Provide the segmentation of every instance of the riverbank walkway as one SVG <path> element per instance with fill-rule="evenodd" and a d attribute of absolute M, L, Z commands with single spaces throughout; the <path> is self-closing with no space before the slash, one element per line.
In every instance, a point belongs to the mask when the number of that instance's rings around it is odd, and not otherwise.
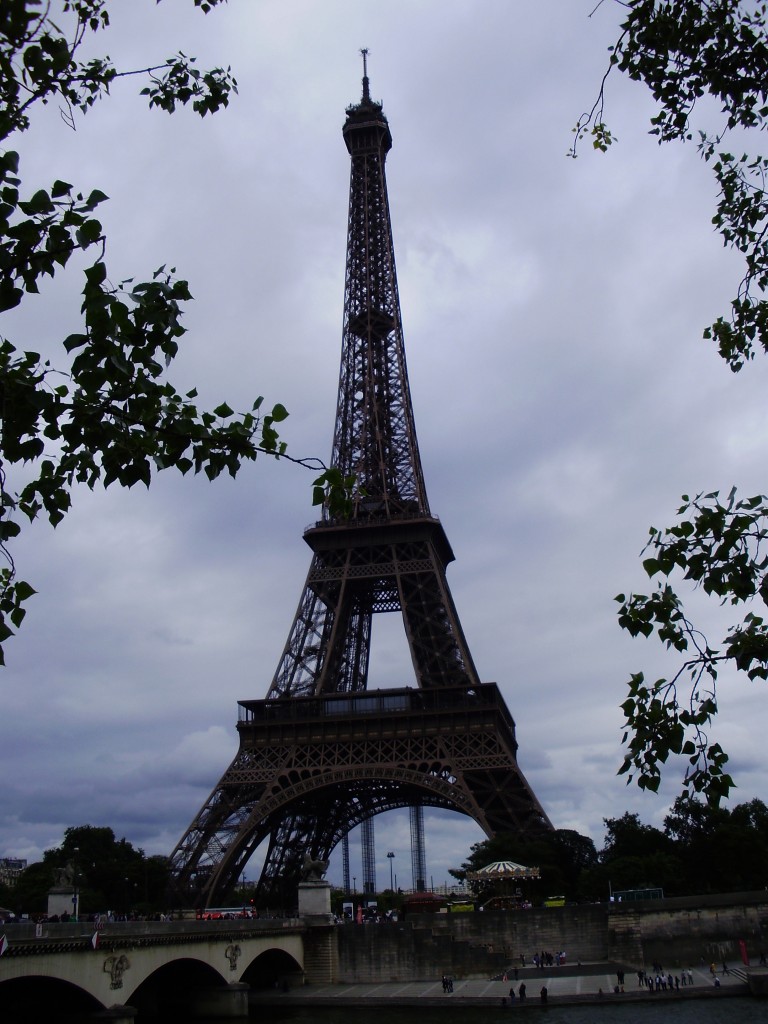
<path fill-rule="evenodd" d="M 547 988 L 547 1001 L 558 1004 L 609 1001 L 667 1000 L 750 995 L 743 971 L 717 975 L 719 987 L 715 985 L 708 967 L 692 968 L 693 982 L 676 990 L 649 991 L 647 987 L 639 985 L 636 971 L 625 970 L 624 992 L 616 993 L 617 977 L 614 966 L 610 972 L 606 963 L 544 969 L 526 968 L 518 971 L 518 980 L 511 971 L 507 980 L 493 979 L 454 980 L 452 993 L 443 992 L 442 980 L 364 984 L 309 985 L 284 991 L 272 990 L 253 991 L 250 996 L 251 1004 L 277 1006 L 283 1005 L 342 1006 L 356 1007 L 377 1005 L 404 1006 L 444 1006 L 449 1002 L 479 1006 L 500 1005 L 505 998 L 507 1005 L 522 1006 L 519 996 L 520 983 L 526 983 L 525 1005 L 541 1005 L 541 987 Z M 517 997 L 511 1003 L 508 992 L 513 986 Z"/>

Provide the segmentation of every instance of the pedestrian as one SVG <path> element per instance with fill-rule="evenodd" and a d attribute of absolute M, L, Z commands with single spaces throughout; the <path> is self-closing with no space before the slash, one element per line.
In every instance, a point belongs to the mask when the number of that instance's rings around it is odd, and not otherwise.
<path fill-rule="evenodd" d="M 519 985 L 519 998 L 521 1002 L 524 1002 L 526 998 L 526 986 L 524 982 Z"/>
<path fill-rule="evenodd" d="M 689 986 L 693 986 L 693 977 L 692 970 L 689 968 L 687 971 L 688 978 L 688 982 Z"/>
<path fill-rule="evenodd" d="M 516 996 L 514 987 L 510 987 L 509 994 L 510 1003 L 514 1002 Z"/>
<path fill-rule="evenodd" d="M 725 961 L 724 961 L 722 965 L 722 974 L 724 975 L 729 974 L 729 970 Z"/>
<path fill-rule="evenodd" d="M 542 986 L 540 993 L 540 999 L 542 1004 L 547 1003 L 548 991 L 546 986 Z"/>

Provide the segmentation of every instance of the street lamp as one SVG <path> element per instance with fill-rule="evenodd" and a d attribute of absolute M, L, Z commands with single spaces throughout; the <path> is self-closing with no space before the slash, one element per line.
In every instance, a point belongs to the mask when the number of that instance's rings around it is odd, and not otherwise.
<path fill-rule="evenodd" d="M 79 847 L 74 847 L 73 852 L 73 894 L 72 898 L 73 908 L 73 914 L 75 923 L 79 922 L 79 903 L 78 880 L 78 861 Z"/>
<path fill-rule="evenodd" d="M 393 868 L 393 861 L 395 856 L 394 852 L 389 851 L 386 855 L 389 861 L 390 867 L 390 890 L 394 893 Z"/>
<path fill-rule="evenodd" d="M 353 876 L 353 891 L 356 895 L 356 876 Z"/>

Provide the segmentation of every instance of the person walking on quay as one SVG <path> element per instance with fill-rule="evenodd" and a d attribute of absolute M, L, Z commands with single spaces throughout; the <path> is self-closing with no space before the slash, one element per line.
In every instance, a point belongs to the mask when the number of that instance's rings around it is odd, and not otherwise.
<path fill-rule="evenodd" d="M 521 1002 L 524 1002 L 526 998 L 526 986 L 524 982 L 519 985 L 519 998 Z"/>
<path fill-rule="evenodd" d="M 514 1002 L 516 995 L 514 987 L 510 987 L 509 992 L 509 997 L 510 1003 L 514 1003 Z"/>
<path fill-rule="evenodd" d="M 542 1004 L 547 1004 L 548 991 L 546 986 L 542 986 L 540 993 L 540 999 Z"/>

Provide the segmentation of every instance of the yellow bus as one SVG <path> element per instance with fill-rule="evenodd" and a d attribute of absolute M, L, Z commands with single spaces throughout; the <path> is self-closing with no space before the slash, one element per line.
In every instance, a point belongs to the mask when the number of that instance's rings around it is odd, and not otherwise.
<path fill-rule="evenodd" d="M 544 907 L 560 907 L 565 906 L 566 899 L 564 895 L 560 895 L 556 896 L 549 896 L 544 902 Z"/>

